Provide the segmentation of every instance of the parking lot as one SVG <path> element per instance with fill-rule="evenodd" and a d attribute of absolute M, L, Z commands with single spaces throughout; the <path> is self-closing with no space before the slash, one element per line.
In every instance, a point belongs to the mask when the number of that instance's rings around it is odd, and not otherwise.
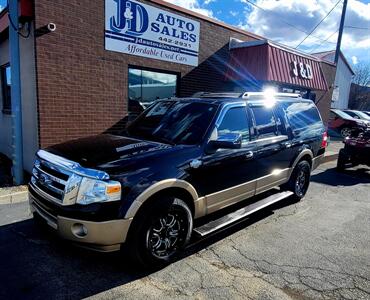
<path fill-rule="evenodd" d="M 48 231 L 36 227 L 30 218 L 27 203 L 6 204 L 0 205 L 0 251 L 1 281 L 0 298 L 22 298 L 59 299 L 88 297 L 110 299 L 122 298 L 129 299 L 159 298 L 164 299 L 183 298 L 206 299 L 210 298 L 225 299 L 235 298 L 246 299 L 370 299 L 370 170 L 360 167 L 350 169 L 341 174 L 336 173 L 334 161 L 320 166 L 314 173 L 308 194 L 300 203 L 292 203 L 288 200 L 265 210 L 242 222 L 206 239 L 195 241 L 178 261 L 160 270 L 146 272 L 128 268 L 124 256 L 117 253 L 102 254 L 80 249 L 59 240 Z"/>

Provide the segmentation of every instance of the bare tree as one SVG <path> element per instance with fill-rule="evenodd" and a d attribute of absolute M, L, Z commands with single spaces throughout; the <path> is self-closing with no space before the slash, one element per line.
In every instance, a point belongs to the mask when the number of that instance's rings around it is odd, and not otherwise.
<path fill-rule="evenodd" d="M 366 92 L 367 92 L 370 87 L 370 63 L 361 63 L 356 65 L 354 69 L 355 73 L 354 77 L 352 81 L 350 102 L 351 101 L 350 107 L 357 109 L 364 109 L 363 107 L 368 105 L 369 100 Z M 363 95 L 361 94 L 366 93 Z"/>

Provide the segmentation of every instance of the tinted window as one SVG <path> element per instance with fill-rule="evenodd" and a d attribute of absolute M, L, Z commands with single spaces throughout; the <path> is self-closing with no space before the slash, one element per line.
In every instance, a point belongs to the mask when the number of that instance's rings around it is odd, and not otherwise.
<path fill-rule="evenodd" d="M 323 124 L 318 111 L 316 107 L 313 103 L 305 102 L 297 102 L 293 103 L 284 103 L 283 105 L 285 109 L 287 117 L 289 121 L 291 127 L 294 133 L 298 133 L 303 132 L 306 134 L 317 134 L 316 130 L 321 132 L 323 128 Z"/>
<path fill-rule="evenodd" d="M 263 138 L 272 136 L 276 136 L 278 134 L 277 130 L 277 126 L 272 107 L 271 109 L 264 106 L 257 106 L 251 108 L 255 119 L 256 127 L 259 137 L 259 138 Z"/>
<path fill-rule="evenodd" d="M 245 107 L 236 107 L 228 110 L 224 116 L 220 125 L 217 131 L 218 136 L 229 133 L 241 134 L 243 142 L 249 141 L 249 127 Z"/>
<path fill-rule="evenodd" d="M 170 101 L 159 101 L 152 106 L 134 121 L 127 129 L 127 133 L 129 136 L 162 142 L 166 142 L 176 144 L 196 144 L 200 143 L 217 110 L 217 106 L 212 104 L 192 102 Z"/>

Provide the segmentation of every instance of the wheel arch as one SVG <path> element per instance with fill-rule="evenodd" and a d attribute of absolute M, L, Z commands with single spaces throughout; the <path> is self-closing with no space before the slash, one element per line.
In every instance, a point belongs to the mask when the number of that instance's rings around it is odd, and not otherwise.
<path fill-rule="evenodd" d="M 192 212 L 193 216 L 197 216 L 199 214 L 199 210 L 205 209 L 205 205 L 199 205 L 199 199 L 198 194 L 194 187 L 189 183 L 183 180 L 175 179 L 167 179 L 156 183 L 149 187 L 140 194 L 131 205 L 124 218 L 134 218 L 140 210 L 144 208 L 161 195 L 169 195 L 176 196 L 180 198 L 187 204 Z"/>
<path fill-rule="evenodd" d="M 293 163 L 290 170 L 289 179 L 294 169 L 299 162 L 303 160 L 307 160 L 312 168 L 313 153 L 311 150 L 306 148 L 307 149 L 302 150 L 296 158 Z"/>

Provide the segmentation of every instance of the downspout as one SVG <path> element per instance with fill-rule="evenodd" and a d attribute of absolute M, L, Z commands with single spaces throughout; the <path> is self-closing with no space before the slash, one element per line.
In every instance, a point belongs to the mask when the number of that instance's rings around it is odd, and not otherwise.
<path fill-rule="evenodd" d="M 12 119 L 13 154 L 12 158 L 13 162 L 13 180 L 16 185 L 19 185 L 23 183 L 23 149 L 22 126 L 22 116 L 21 93 L 20 68 L 19 39 L 18 30 L 19 26 L 18 17 L 18 0 L 11 0 L 9 3 L 9 31 L 10 53 L 11 81 L 11 97 Z"/>

